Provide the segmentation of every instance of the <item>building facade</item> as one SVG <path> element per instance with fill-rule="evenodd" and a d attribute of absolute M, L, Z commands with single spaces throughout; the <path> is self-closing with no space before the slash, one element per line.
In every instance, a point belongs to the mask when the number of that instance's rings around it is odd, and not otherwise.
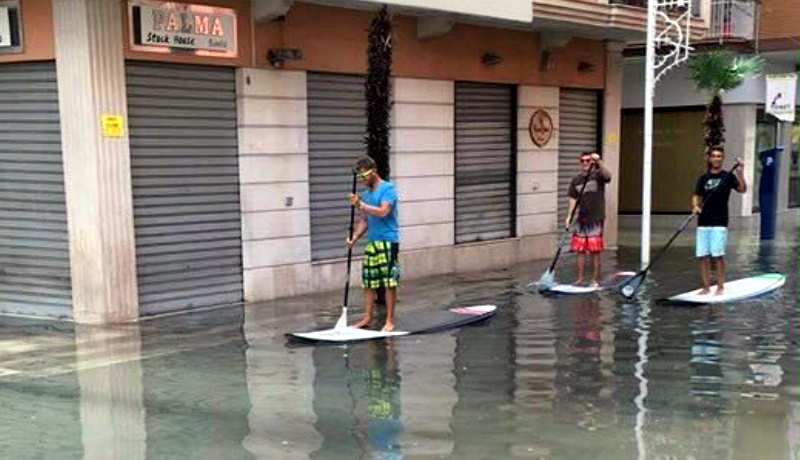
<path fill-rule="evenodd" d="M 125 322 L 147 315 L 338 289 L 343 283 L 350 166 L 363 152 L 367 26 L 381 3 L 372 1 L 202 0 L 185 2 L 78 0 L 21 0 L 0 2 L 0 15 L 15 38 L 0 47 L 0 310 L 6 313 L 63 317 L 89 323 Z M 577 153 L 599 148 L 613 172 L 618 173 L 624 43 L 643 38 L 646 12 L 636 5 L 564 0 L 439 2 L 434 10 L 425 1 L 387 1 L 394 17 L 394 44 L 391 178 L 399 187 L 404 278 L 501 267 L 551 255 L 564 206 L 566 183 L 578 169 Z M 616 245 L 617 180 L 608 189 L 608 244 Z M 699 16 L 696 30 L 703 31 L 707 20 Z"/>
<path fill-rule="evenodd" d="M 759 2 L 744 0 L 715 0 L 711 3 L 710 26 L 706 35 L 693 43 L 696 52 L 722 48 L 741 54 L 760 54 L 764 59 L 764 75 L 746 81 L 738 88 L 723 95 L 727 153 L 730 158 L 742 157 L 746 164 L 745 174 L 750 189 L 742 195 L 734 194 L 731 201 L 731 215 L 744 216 L 759 212 L 758 190 L 761 171 L 759 152 L 776 147 L 784 147 L 778 162 L 778 212 L 800 206 L 800 164 L 798 160 L 798 119 L 793 123 L 782 122 L 765 112 L 766 74 L 796 74 L 800 66 L 800 2 L 784 0 L 766 0 Z M 653 213 L 687 213 L 694 182 L 704 169 L 702 123 L 705 107 L 711 96 L 696 90 L 688 75 L 687 67 L 683 65 L 667 74 L 657 86 L 655 96 L 653 169 Z M 620 212 L 635 214 L 641 212 L 641 168 L 644 65 L 637 49 L 628 49 L 625 68 L 625 91 L 623 97 Z M 796 96 L 796 105 L 800 108 L 800 92 Z M 684 194 L 674 192 L 683 189 Z"/>

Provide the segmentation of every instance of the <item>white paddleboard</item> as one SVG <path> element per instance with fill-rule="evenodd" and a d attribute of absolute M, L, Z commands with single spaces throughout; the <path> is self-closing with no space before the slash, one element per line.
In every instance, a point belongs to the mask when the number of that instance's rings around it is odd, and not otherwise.
<path fill-rule="evenodd" d="M 336 329 L 336 328 L 311 332 L 299 333 L 293 333 L 292 336 L 302 339 L 313 341 L 336 342 L 345 342 L 385 338 L 389 337 L 407 335 L 410 333 L 406 331 L 400 331 L 386 332 L 349 327 Z"/>
<path fill-rule="evenodd" d="M 572 295 L 589 294 L 617 288 L 617 286 L 626 281 L 631 277 L 635 276 L 636 272 L 630 271 L 622 271 L 613 274 L 605 281 L 601 285 L 593 287 L 585 286 L 580 286 L 572 284 L 556 284 L 547 291 L 559 294 L 574 294 Z"/>
<path fill-rule="evenodd" d="M 604 290 L 605 288 L 601 286 L 589 287 L 591 286 L 580 286 L 572 284 L 556 284 L 548 290 L 551 292 L 561 294 L 588 294 L 598 292 Z"/>
<path fill-rule="evenodd" d="M 724 293 L 717 296 L 713 285 L 709 294 L 699 295 L 700 289 L 669 297 L 667 301 L 705 304 L 714 304 L 738 301 L 760 296 L 776 290 L 782 287 L 785 283 L 785 275 L 774 273 L 770 273 L 728 282 L 725 283 Z"/>
<path fill-rule="evenodd" d="M 459 307 L 443 310 L 412 312 L 405 314 L 399 314 L 395 323 L 397 330 L 390 332 L 384 332 L 377 330 L 362 329 L 350 327 L 343 327 L 307 332 L 300 332 L 288 334 L 292 337 L 309 341 L 320 342 L 348 342 L 377 339 L 429 332 L 434 332 L 462 326 L 488 318 L 496 312 L 497 307 L 493 305 L 480 305 L 482 306 Z"/>

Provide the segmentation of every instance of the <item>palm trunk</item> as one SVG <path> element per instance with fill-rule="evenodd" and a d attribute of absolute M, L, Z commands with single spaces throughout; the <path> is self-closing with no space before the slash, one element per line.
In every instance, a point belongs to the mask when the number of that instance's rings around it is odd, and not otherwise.
<path fill-rule="evenodd" d="M 368 71 L 366 85 L 367 119 L 367 132 L 365 141 L 368 155 L 376 161 L 379 176 L 388 180 L 390 171 L 389 162 L 389 151 L 390 117 L 392 104 L 391 97 L 391 85 L 390 81 L 392 61 L 392 21 L 385 5 L 370 24 L 368 39 Z"/>
<path fill-rule="evenodd" d="M 707 106 L 705 116 L 703 121 L 704 131 L 704 139 L 707 152 L 711 147 L 718 146 L 722 146 L 725 141 L 724 134 L 725 130 L 722 107 L 722 101 L 719 94 L 715 94 Z"/>

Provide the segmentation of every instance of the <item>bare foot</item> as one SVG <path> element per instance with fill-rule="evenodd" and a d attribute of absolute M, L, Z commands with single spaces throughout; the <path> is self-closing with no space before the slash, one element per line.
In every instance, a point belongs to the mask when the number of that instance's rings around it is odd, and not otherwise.
<path fill-rule="evenodd" d="M 583 283 L 583 279 L 582 278 L 578 278 L 572 285 L 579 286 Z"/>
<path fill-rule="evenodd" d="M 360 321 L 350 327 L 357 328 L 365 328 L 369 326 L 372 320 L 372 318 L 365 317 L 360 320 Z"/>
<path fill-rule="evenodd" d="M 394 325 L 391 321 L 387 321 L 383 327 L 381 331 L 384 332 L 390 332 L 394 331 Z"/>
<path fill-rule="evenodd" d="M 715 296 L 719 296 L 724 294 L 724 287 L 717 287 L 715 291 Z"/>
<path fill-rule="evenodd" d="M 710 292 L 709 288 L 702 288 L 698 293 L 697 295 L 708 295 Z"/>
<path fill-rule="evenodd" d="M 599 283 L 597 281 L 593 280 L 589 285 L 590 288 L 597 288 L 599 287 Z"/>

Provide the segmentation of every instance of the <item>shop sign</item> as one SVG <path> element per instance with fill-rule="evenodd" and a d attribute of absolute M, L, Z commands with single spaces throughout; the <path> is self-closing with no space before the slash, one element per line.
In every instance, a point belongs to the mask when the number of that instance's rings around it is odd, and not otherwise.
<path fill-rule="evenodd" d="M 176 49 L 202 51 L 215 54 L 236 55 L 237 47 L 237 38 L 236 27 L 237 17 L 234 9 L 169 2 L 141 2 L 131 3 L 131 19 L 134 45 L 145 47 L 155 47 L 160 51 L 164 49 Z"/>
<path fill-rule="evenodd" d="M 529 134 L 532 141 L 537 147 L 544 147 L 550 142 L 553 132 L 553 122 L 548 112 L 543 109 L 537 109 L 531 116 L 529 123 Z"/>
<path fill-rule="evenodd" d="M 786 75 L 766 75 L 766 92 L 765 111 L 782 121 L 789 122 L 793 122 L 795 118 L 795 97 L 797 82 L 797 74 L 788 74 Z"/>

